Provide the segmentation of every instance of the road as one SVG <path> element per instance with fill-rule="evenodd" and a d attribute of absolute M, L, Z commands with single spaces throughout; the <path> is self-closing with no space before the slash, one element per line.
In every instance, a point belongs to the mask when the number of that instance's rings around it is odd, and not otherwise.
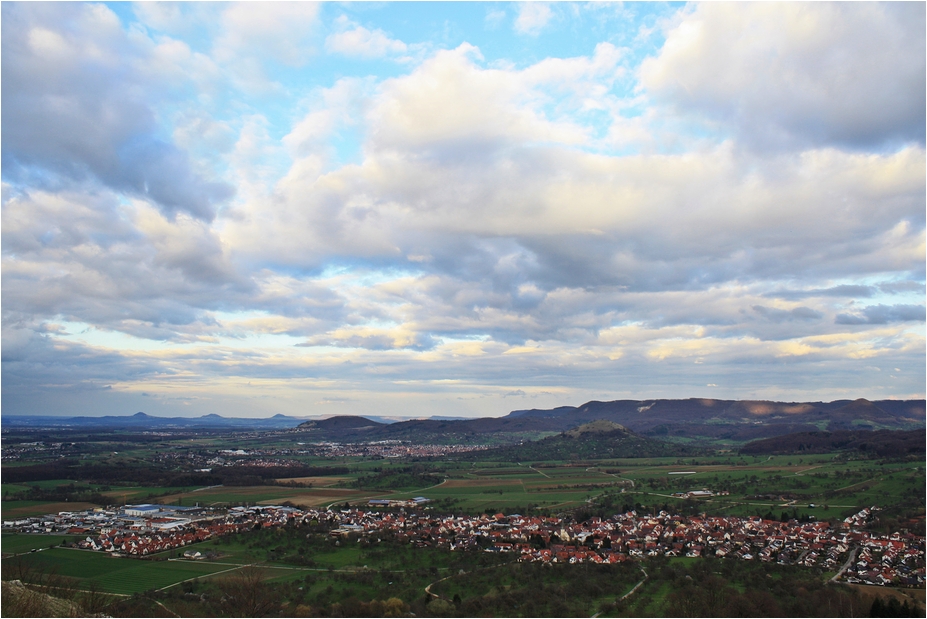
<path fill-rule="evenodd" d="M 846 570 L 852 565 L 855 560 L 859 547 L 855 547 L 850 553 L 848 560 L 844 564 L 838 572 L 831 578 L 829 582 L 836 583 Z"/>

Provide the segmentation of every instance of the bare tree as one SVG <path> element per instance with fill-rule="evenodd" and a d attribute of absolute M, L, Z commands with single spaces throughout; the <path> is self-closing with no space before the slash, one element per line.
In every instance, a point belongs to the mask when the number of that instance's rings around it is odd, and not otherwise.
<path fill-rule="evenodd" d="M 280 602 L 275 596 L 271 587 L 264 582 L 266 575 L 264 570 L 253 566 L 246 566 L 224 579 L 220 585 L 225 595 L 225 605 L 232 616 L 249 617 L 262 617 L 280 611 Z"/>

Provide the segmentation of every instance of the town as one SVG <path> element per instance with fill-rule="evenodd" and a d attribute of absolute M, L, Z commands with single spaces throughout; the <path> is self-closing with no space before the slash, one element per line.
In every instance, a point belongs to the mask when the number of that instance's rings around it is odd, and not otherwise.
<path fill-rule="evenodd" d="M 142 557 L 179 549 L 214 538 L 264 527 L 317 525 L 324 535 L 340 540 L 376 543 L 388 538 L 417 547 L 431 547 L 457 551 L 516 553 L 518 561 L 549 563 L 620 563 L 653 556 L 708 556 L 819 567 L 837 573 L 833 580 L 862 584 L 924 587 L 925 581 L 925 538 L 904 531 L 881 536 L 863 528 L 879 508 L 866 508 L 835 526 L 825 522 L 710 516 L 679 516 L 662 511 L 652 516 L 631 511 L 606 518 L 594 517 L 580 524 L 567 518 L 497 514 L 474 516 L 437 516 L 426 506 L 430 499 L 419 497 L 401 501 L 372 501 L 370 505 L 327 509 L 304 509 L 292 506 L 244 506 L 227 509 L 148 504 L 67 512 L 3 522 L 4 532 L 81 535 L 85 538 L 71 545 L 84 549 L 111 553 L 117 556 Z M 208 557 L 206 550 L 188 549 L 183 555 L 191 561 Z"/>

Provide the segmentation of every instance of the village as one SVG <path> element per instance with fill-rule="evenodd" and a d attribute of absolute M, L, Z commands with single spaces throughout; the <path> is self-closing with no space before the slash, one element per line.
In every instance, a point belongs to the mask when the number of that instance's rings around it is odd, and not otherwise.
<path fill-rule="evenodd" d="M 317 525 L 332 539 L 376 543 L 388 538 L 417 547 L 431 547 L 459 551 L 516 553 L 519 561 L 549 563 L 616 563 L 657 556 L 715 557 L 799 565 L 837 572 L 833 579 L 851 583 L 923 587 L 925 583 L 925 539 L 904 531 L 882 536 L 862 528 L 879 508 L 866 508 L 835 526 L 825 522 L 804 522 L 713 516 L 688 517 L 661 512 L 650 516 L 631 511 L 606 518 L 595 517 L 578 524 L 566 518 L 516 515 L 438 516 L 420 508 L 430 502 L 425 496 L 407 500 L 373 503 L 367 506 L 338 509 L 302 509 L 291 506 L 256 506 L 225 509 L 147 504 L 69 512 L 2 522 L 4 532 L 81 535 L 86 537 L 75 544 L 79 548 L 135 557 L 182 549 L 198 542 L 264 527 Z M 203 559 L 208 553 L 192 548 L 183 553 L 187 559 Z"/>

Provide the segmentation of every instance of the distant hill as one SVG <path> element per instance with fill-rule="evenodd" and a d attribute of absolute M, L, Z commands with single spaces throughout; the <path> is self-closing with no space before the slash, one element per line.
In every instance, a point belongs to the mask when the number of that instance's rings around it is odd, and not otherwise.
<path fill-rule="evenodd" d="M 476 444 L 481 443 L 517 442 L 554 433 L 558 433 L 598 420 L 617 423 L 636 433 L 655 438 L 721 439 L 740 442 L 793 433 L 854 428 L 910 429 L 925 426 L 925 401 L 889 401 L 845 400 L 832 402 L 790 403 L 762 401 L 735 401 L 704 399 L 681 400 L 622 400 L 609 402 L 592 401 L 577 407 L 566 406 L 547 410 L 517 410 L 504 417 L 460 420 L 435 418 L 402 421 L 386 425 L 372 421 L 347 423 L 343 426 L 313 422 L 303 424 L 298 428 L 317 440 L 353 441 L 400 440 L 422 443 Z"/>
<path fill-rule="evenodd" d="M 159 429 L 217 429 L 268 430 L 292 428 L 300 424 L 304 419 L 277 414 L 269 418 L 256 418 L 224 417 L 214 413 L 196 417 L 161 417 L 149 415 L 143 412 L 139 412 L 132 415 L 120 416 L 104 416 L 94 417 L 88 416 L 66 417 L 40 416 L 24 416 L 2 415 L 2 424 L 8 428 L 58 428 L 99 430 L 104 429 L 123 429 L 136 430 Z"/>
<path fill-rule="evenodd" d="M 336 416 L 325 419 L 309 421 L 300 424 L 297 429 L 301 431 L 318 431 L 326 434 L 331 433 L 362 432 L 372 430 L 376 430 L 387 425 L 361 416 Z"/>
<path fill-rule="evenodd" d="M 300 425 L 296 430 L 307 434 L 306 438 L 312 440 L 325 440 L 349 442 L 392 440 L 410 441 L 414 443 L 459 444 L 479 444 L 489 442 L 516 442 L 523 434 L 536 435 L 543 433 L 558 432 L 564 429 L 562 421 L 554 420 L 521 419 L 506 417 L 468 419 L 464 420 L 442 419 L 418 419 L 386 424 L 377 423 L 364 417 L 347 417 L 365 420 L 347 422 L 342 426 L 333 420 L 342 418 L 330 418 L 322 422 L 308 422 Z"/>
<path fill-rule="evenodd" d="M 547 410 L 521 410 L 510 413 L 508 417 L 521 419 L 528 418 L 547 421 L 556 420 L 574 426 L 598 419 L 619 423 L 636 432 L 650 436 L 725 439 L 735 441 L 747 441 L 778 435 L 825 430 L 856 429 L 912 429 L 925 426 L 925 400 L 900 401 L 888 400 L 872 402 L 864 399 L 806 403 L 759 401 L 737 401 L 693 398 L 682 400 L 623 400 L 608 402 L 592 401 L 577 407 L 563 407 Z"/>
<path fill-rule="evenodd" d="M 742 447 L 740 453 L 750 455 L 820 453 L 854 450 L 870 453 L 883 457 L 924 456 L 927 439 L 927 430 L 898 431 L 881 430 L 873 431 L 862 430 L 825 432 L 807 432 L 784 435 L 750 442 Z"/>
<path fill-rule="evenodd" d="M 699 451 L 688 446 L 650 438 L 638 435 L 619 424 L 605 420 L 596 420 L 559 434 L 539 440 L 467 454 L 466 459 L 486 461 L 500 460 L 504 461 L 527 462 L 542 460 L 587 460 L 609 458 L 632 458 L 698 455 Z"/>
<path fill-rule="evenodd" d="M 692 398 L 680 400 L 622 400 L 607 402 L 592 401 L 577 407 L 567 406 L 546 410 L 516 410 L 505 416 L 472 419 L 430 418 L 392 422 L 371 416 L 337 416 L 307 420 L 278 414 L 269 418 L 234 418 L 212 414 L 199 417 L 155 417 L 141 412 L 130 416 L 72 417 L 2 416 L 4 428 L 143 429 L 286 430 L 297 432 L 310 441 L 360 442 L 390 440 L 443 444 L 501 444 L 522 442 L 560 433 L 599 420 L 619 424 L 635 434 L 657 439 L 717 439 L 741 443 L 777 436 L 805 432 L 852 430 L 911 430 L 925 427 L 925 400 L 896 401 L 840 400 L 832 402 L 786 402 L 721 400 Z"/>

